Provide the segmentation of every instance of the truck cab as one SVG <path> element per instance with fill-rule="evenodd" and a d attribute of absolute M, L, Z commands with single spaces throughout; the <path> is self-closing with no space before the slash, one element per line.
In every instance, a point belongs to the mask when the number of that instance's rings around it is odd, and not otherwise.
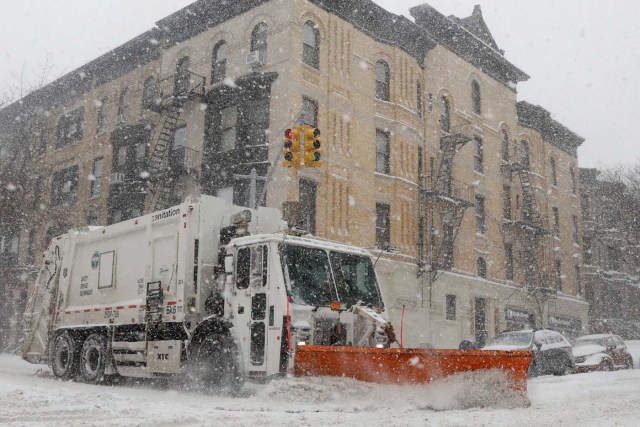
<path fill-rule="evenodd" d="M 235 238 L 224 248 L 225 258 L 224 280 L 217 280 L 224 285 L 219 288 L 225 302 L 224 317 L 234 325 L 233 330 L 246 375 L 255 379 L 285 372 L 290 362 L 289 358 L 299 345 L 386 346 L 389 340 L 383 329 L 375 325 L 382 325 L 387 322 L 382 315 L 383 303 L 370 254 L 364 250 L 319 239 L 279 234 L 267 234 Z"/>

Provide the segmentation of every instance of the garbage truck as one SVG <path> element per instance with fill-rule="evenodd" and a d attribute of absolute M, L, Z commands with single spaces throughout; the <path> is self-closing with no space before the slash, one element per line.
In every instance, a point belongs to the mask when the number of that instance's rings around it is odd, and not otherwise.
<path fill-rule="evenodd" d="M 347 376 L 366 381 L 398 383 L 422 383 L 463 371 L 498 368 L 508 373 L 513 389 L 526 391 L 526 372 L 532 356 L 526 352 L 399 349 L 386 313 L 371 254 L 365 249 L 291 232 L 278 209 L 260 207 L 254 210 L 229 204 L 221 198 L 203 195 L 200 199 L 109 226 L 89 226 L 54 237 L 44 255 L 37 281 L 31 288 L 25 316 L 25 338 L 21 356 L 31 363 L 48 363 L 56 377 L 94 383 L 118 376 L 155 378 L 179 376 L 196 388 L 222 388 L 237 391 L 246 380 L 263 381 L 286 374 Z"/>

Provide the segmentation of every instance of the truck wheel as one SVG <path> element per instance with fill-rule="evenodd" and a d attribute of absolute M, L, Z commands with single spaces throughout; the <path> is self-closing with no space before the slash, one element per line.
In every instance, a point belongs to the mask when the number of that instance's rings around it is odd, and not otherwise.
<path fill-rule="evenodd" d="M 102 334 L 90 334 L 85 341 L 80 352 L 80 375 L 85 382 L 96 383 L 103 379 L 107 357 L 107 348 L 106 339 Z"/>
<path fill-rule="evenodd" d="M 188 373 L 189 383 L 200 391 L 215 391 L 232 394 L 237 394 L 245 383 L 239 364 L 237 347 L 230 336 L 217 334 L 212 334 L 195 344 L 190 356 L 190 362 L 188 366 Z"/>
<path fill-rule="evenodd" d="M 51 364 L 53 373 L 57 377 L 65 380 L 72 378 L 77 374 L 78 354 L 74 339 L 71 336 L 67 331 L 56 337 L 53 344 L 52 351 Z"/>

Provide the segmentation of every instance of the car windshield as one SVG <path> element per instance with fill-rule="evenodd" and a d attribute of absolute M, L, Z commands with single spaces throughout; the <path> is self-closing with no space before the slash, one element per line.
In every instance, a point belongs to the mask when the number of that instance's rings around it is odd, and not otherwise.
<path fill-rule="evenodd" d="M 292 300 L 294 303 L 316 306 L 328 306 L 331 301 L 339 301 L 349 306 L 361 301 L 367 305 L 383 305 L 371 260 L 365 256 L 337 252 L 289 244 L 284 244 L 281 249 L 281 256 L 285 279 L 288 285 Z"/>
<path fill-rule="evenodd" d="M 513 332 L 511 333 L 504 333 L 497 336 L 492 340 L 488 343 L 487 347 L 508 345 L 509 346 L 516 346 L 527 347 L 532 343 L 533 332 Z"/>
<path fill-rule="evenodd" d="M 606 347 L 606 342 L 607 338 L 588 338 L 584 337 L 586 338 L 580 338 L 575 341 L 574 340 L 573 346 L 575 347 L 587 345 L 597 345 L 601 346 Z"/>

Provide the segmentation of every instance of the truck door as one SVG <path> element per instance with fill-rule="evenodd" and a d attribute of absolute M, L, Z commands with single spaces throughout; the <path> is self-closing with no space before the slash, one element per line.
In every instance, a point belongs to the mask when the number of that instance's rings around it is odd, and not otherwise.
<path fill-rule="evenodd" d="M 268 277 L 268 249 L 266 245 L 254 245 L 237 249 L 236 276 L 236 304 L 233 308 L 234 314 L 237 318 L 238 332 L 238 337 L 241 343 L 246 372 L 249 377 L 262 377 L 266 375 L 266 359 L 268 342 L 267 337 Z"/>

